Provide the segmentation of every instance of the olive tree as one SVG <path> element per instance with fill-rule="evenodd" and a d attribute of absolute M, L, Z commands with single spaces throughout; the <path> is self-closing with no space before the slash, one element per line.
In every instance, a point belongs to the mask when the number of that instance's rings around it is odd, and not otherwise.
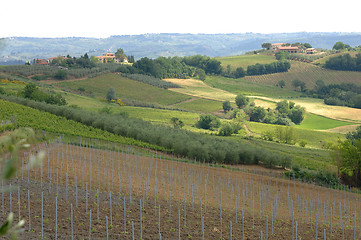
<path fill-rule="evenodd" d="M 1 175 L 2 181 L 5 181 L 5 183 L 15 176 L 18 169 L 19 154 L 19 150 L 27 148 L 30 146 L 27 142 L 34 137 L 34 131 L 29 128 L 23 128 L 16 130 L 11 134 L 4 136 L 0 138 L 0 157 Z M 13 213 L 10 213 L 8 216 L 6 221 L 0 227 L 0 237 L 7 235 L 10 235 L 12 240 L 17 238 L 17 234 L 23 231 L 24 220 L 20 220 L 18 223 L 14 223 Z M 41 160 L 44 156 L 44 152 L 40 152 L 37 156 L 33 156 L 31 157 L 27 167 L 35 167 L 39 165 Z M 3 155 L 6 158 L 2 158 Z"/>

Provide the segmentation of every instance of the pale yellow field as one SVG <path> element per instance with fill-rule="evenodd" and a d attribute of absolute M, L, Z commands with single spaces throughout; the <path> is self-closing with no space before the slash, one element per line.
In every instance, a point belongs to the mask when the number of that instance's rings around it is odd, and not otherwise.
<path fill-rule="evenodd" d="M 333 106 L 327 105 L 323 103 L 323 100 L 319 99 L 295 99 L 291 101 L 293 101 L 297 104 L 303 106 L 308 112 L 327 117 L 333 119 L 344 121 L 359 123 L 361 123 L 361 109 L 352 108 L 340 106 Z"/>
<path fill-rule="evenodd" d="M 338 127 L 331 129 L 324 130 L 320 130 L 320 131 L 324 131 L 329 132 L 345 134 L 349 132 L 355 131 L 356 129 L 359 125 L 360 124 L 356 124 L 354 125 L 350 125 Z"/>
<path fill-rule="evenodd" d="M 319 99 L 307 98 L 301 99 L 289 99 L 302 107 L 308 112 L 333 119 L 357 123 L 361 123 L 361 109 L 358 109 L 340 106 L 332 106 L 324 104 L 323 100 Z M 199 80 L 191 79 L 163 79 L 166 81 L 172 82 L 177 84 L 181 86 L 181 88 L 173 88 L 169 90 L 192 96 L 208 99 L 222 101 L 228 100 L 234 103 L 235 94 L 219 89 L 210 87 L 205 83 Z M 284 100 L 266 97 L 258 96 L 247 96 L 252 98 L 257 106 L 261 106 L 267 108 L 275 108 L 275 103 Z"/>
<path fill-rule="evenodd" d="M 163 79 L 166 81 L 170 82 L 175 83 L 181 86 L 181 88 L 170 88 L 169 90 L 180 93 L 192 96 L 194 96 L 202 98 L 214 100 L 223 101 L 230 100 L 228 101 L 234 102 L 235 97 L 236 95 L 232 93 L 219 89 L 210 87 L 210 86 L 199 80 L 191 79 Z"/>

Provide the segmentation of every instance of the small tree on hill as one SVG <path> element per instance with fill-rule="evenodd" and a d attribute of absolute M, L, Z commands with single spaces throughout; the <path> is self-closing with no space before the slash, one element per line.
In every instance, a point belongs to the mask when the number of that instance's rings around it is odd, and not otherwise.
<path fill-rule="evenodd" d="M 261 46 L 261 47 L 266 49 L 269 50 L 271 50 L 269 49 L 273 46 L 272 45 L 271 43 L 263 43 Z"/>
<path fill-rule="evenodd" d="M 172 117 L 171 120 L 171 124 L 172 124 L 174 128 L 182 128 L 184 125 L 183 121 L 178 118 L 174 117 Z"/>
<path fill-rule="evenodd" d="M 197 129 L 198 128 L 207 129 L 213 130 L 219 127 L 221 124 L 219 119 L 213 115 L 207 114 L 209 115 L 201 115 L 199 120 L 196 124 Z"/>
<path fill-rule="evenodd" d="M 232 109 L 232 107 L 230 101 L 226 100 L 228 101 L 224 101 L 222 105 L 224 112 L 226 113 Z"/>
<path fill-rule="evenodd" d="M 249 98 L 241 94 L 238 94 L 235 99 L 236 105 L 240 108 L 242 108 L 248 105 L 249 103 Z"/>
<path fill-rule="evenodd" d="M 115 90 L 112 86 L 111 88 L 109 88 L 107 92 L 106 99 L 108 101 L 110 101 L 115 99 Z"/>

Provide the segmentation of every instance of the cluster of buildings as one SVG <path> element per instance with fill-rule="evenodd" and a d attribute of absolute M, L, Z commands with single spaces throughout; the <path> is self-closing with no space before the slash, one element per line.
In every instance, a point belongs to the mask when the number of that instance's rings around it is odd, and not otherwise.
<path fill-rule="evenodd" d="M 283 52 L 294 53 L 298 53 L 315 54 L 317 51 L 317 49 L 313 48 L 308 48 L 304 50 L 299 48 L 298 46 L 287 46 L 287 44 L 283 43 L 273 43 L 271 49 L 269 49 L 273 51 L 274 52 Z"/>
<path fill-rule="evenodd" d="M 99 62 L 104 63 L 113 62 L 118 63 L 122 62 L 124 63 L 128 63 L 128 61 L 127 57 L 124 56 L 123 59 L 117 58 L 114 53 L 107 53 L 105 54 L 100 56 L 96 56 L 96 58 L 97 58 Z"/>

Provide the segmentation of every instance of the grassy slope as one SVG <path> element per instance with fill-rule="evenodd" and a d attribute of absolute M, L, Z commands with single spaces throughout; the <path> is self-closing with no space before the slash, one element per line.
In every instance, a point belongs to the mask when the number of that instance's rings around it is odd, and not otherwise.
<path fill-rule="evenodd" d="M 286 89 L 284 89 L 274 86 L 265 85 L 261 83 L 255 83 L 247 81 L 243 78 L 237 79 L 227 78 L 220 76 L 207 76 L 206 80 L 205 82 L 212 87 L 228 91 L 235 94 L 239 94 L 239 93 L 247 95 L 252 95 L 273 97 L 277 98 L 288 97 L 296 97 L 300 96 L 300 93 Z"/>
<path fill-rule="evenodd" d="M 292 82 L 293 80 L 298 79 L 306 83 L 307 88 L 312 88 L 315 86 L 315 82 L 320 79 L 324 81 L 327 84 L 334 84 L 342 82 L 349 83 L 354 83 L 359 85 L 361 82 L 361 72 L 341 71 L 330 70 L 319 67 L 309 63 L 305 63 L 296 61 L 291 61 L 291 68 L 288 72 L 284 73 L 279 73 L 271 74 L 256 76 L 246 76 L 245 80 L 256 83 L 261 84 L 271 85 L 275 86 L 279 80 L 284 80 L 286 84 L 285 88 L 289 89 L 293 89 Z"/>
<path fill-rule="evenodd" d="M 304 120 L 300 125 L 297 125 L 294 127 L 299 128 L 313 130 L 325 130 L 343 126 L 352 125 L 353 123 L 346 122 L 332 119 L 317 115 L 309 113 L 305 115 L 305 119 Z"/>
<path fill-rule="evenodd" d="M 71 120 L 67 120 L 66 118 L 54 115 L 47 112 L 39 111 L 39 110 L 24 106 L 14 103 L 2 100 L 0 100 L 0 120 L 8 120 L 13 117 L 15 117 L 17 125 L 20 127 L 31 127 L 31 128 L 43 130 L 55 133 L 60 133 L 75 136 L 79 136 L 98 139 L 121 143 L 134 145 L 139 146 L 149 146 L 149 144 L 130 138 L 123 137 L 106 131 L 87 126 L 78 122 Z M 159 149 L 159 147 L 154 146 L 154 147 Z"/>
<path fill-rule="evenodd" d="M 173 105 L 173 107 L 186 110 L 199 112 L 204 113 L 209 113 L 217 111 L 221 109 L 222 109 L 222 102 L 218 101 L 209 100 L 205 99 L 194 99 L 196 100 L 188 101 L 184 102 Z"/>
<path fill-rule="evenodd" d="M 190 97 L 177 93 L 167 90 L 159 88 L 146 84 L 142 83 L 126 78 L 120 76 L 115 74 L 107 74 L 95 78 L 83 80 L 68 82 L 61 82 L 56 84 L 56 86 L 67 88 L 72 90 L 76 90 L 81 87 L 85 89 L 86 92 L 91 92 L 98 97 L 105 98 L 107 92 L 110 87 L 114 87 L 117 97 L 136 100 L 144 102 L 153 103 L 164 105 L 168 105 L 173 104 L 184 101 L 191 98 Z"/>
<path fill-rule="evenodd" d="M 221 57 L 215 58 L 221 62 L 222 67 L 226 68 L 228 64 L 229 65 L 230 65 L 232 70 L 234 70 L 239 67 L 243 67 L 246 71 L 248 65 L 253 65 L 257 63 L 263 64 L 267 64 L 276 61 L 276 60 L 274 56 L 264 55 L 258 54 L 260 55 L 241 55 L 237 56 Z"/>
<path fill-rule="evenodd" d="M 308 129 L 304 129 L 300 127 L 294 127 L 294 132 L 298 141 L 303 140 L 307 141 L 307 146 L 310 147 L 317 148 L 321 148 L 322 144 L 322 142 L 337 142 L 338 138 L 343 139 L 346 137 L 343 134 L 333 133 L 321 131 L 312 130 Z M 247 125 L 252 132 L 259 134 L 265 134 L 266 132 L 270 132 L 274 133 L 278 127 L 284 128 L 286 126 L 283 126 L 268 124 L 253 122 L 247 122 Z"/>

